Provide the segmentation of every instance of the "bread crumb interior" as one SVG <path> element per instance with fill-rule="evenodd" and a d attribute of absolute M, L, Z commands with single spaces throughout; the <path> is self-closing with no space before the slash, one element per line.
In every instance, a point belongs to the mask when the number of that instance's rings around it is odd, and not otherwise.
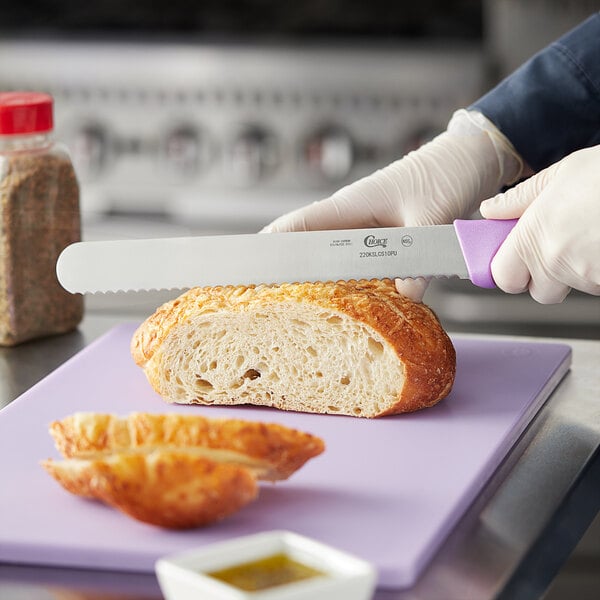
<path fill-rule="evenodd" d="M 397 400 L 404 384 L 404 370 L 389 343 L 373 329 L 341 312 L 320 310 L 300 302 L 292 306 L 275 303 L 258 307 L 248 306 L 243 310 L 215 312 L 201 314 L 173 328 L 157 353 L 152 358 L 157 372 L 162 373 L 160 394 L 174 402 L 210 404 L 256 404 L 281 408 L 284 400 L 286 409 L 369 417 L 379 413 Z"/>

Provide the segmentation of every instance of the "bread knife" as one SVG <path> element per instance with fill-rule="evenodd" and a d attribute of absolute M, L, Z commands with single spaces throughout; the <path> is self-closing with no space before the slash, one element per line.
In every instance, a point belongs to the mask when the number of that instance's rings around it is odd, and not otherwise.
<path fill-rule="evenodd" d="M 516 220 L 480 220 L 457 220 L 448 225 L 250 234 L 79 242 L 70 245 L 63 250 L 57 261 L 57 277 L 62 286 L 71 293 L 81 293 L 182 289 L 198 286 L 268 284 L 291 282 L 396 278 L 437 277 L 470 279 L 477 287 L 495 288 L 490 266 L 494 255 L 515 224 Z"/>

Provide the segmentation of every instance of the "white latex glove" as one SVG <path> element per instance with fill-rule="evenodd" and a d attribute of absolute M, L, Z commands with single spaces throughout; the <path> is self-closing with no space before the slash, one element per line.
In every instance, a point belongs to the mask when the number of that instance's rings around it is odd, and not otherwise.
<path fill-rule="evenodd" d="M 455 219 L 468 216 L 475 211 L 482 200 L 494 194 L 504 185 L 514 182 L 522 172 L 522 161 L 508 140 L 479 112 L 460 110 L 454 114 L 445 132 L 413 152 L 375 173 L 341 189 L 330 197 L 282 216 L 264 228 L 262 232 L 272 232 L 398 226 L 419 226 L 448 223 Z M 395 280 L 399 292 L 421 302 L 427 283 L 423 279 L 412 280 Z"/>
<path fill-rule="evenodd" d="M 492 275 L 499 288 L 509 293 L 520 293 L 527 290 L 536 301 L 545 304 L 562 302 L 572 288 L 594 295 L 600 295 L 600 145 L 575 152 L 517 186 L 482 203 L 480 209 L 484 218 L 503 219 L 521 218 L 500 248 L 492 262 Z"/>

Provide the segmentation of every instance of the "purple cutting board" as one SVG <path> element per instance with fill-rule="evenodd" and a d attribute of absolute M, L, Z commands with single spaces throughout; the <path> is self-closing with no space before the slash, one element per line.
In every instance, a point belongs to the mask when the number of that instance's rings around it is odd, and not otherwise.
<path fill-rule="evenodd" d="M 0 561 L 151 572 L 157 557 L 243 534 L 274 529 L 289 529 L 318 539 L 371 561 L 378 570 L 380 587 L 401 588 L 413 584 L 433 554 L 570 366 L 570 348 L 566 345 L 454 338 L 457 354 L 457 378 L 450 396 L 434 408 L 417 413 L 373 420 L 339 416 L 314 415 L 248 407 L 229 408 L 167 405 L 153 391 L 129 354 L 129 343 L 135 324 L 117 326 L 59 368 L 0 412 Z M 285 482 L 262 485 L 258 500 L 221 523 L 205 528 L 175 533 L 138 522 L 96 502 L 81 499 L 64 491 L 38 464 L 41 459 L 59 456 L 47 431 L 48 423 L 80 410 L 125 414 L 131 411 L 162 412 L 170 410 L 216 417 L 232 417 L 276 422 L 317 434 L 325 440 L 328 449 Z"/>

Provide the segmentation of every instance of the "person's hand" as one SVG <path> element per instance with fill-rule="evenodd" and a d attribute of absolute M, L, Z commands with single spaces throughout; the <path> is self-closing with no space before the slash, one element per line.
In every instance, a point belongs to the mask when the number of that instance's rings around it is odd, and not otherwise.
<path fill-rule="evenodd" d="M 480 113 L 461 110 L 453 116 L 446 131 L 417 150 L 373 174 L 343 188 L 328 198 L 282 216 L 264 228 L 262 232 L 271 232 L 401 226 L 419 226 L 448 223 L 471 214 L 483 199 L 496 193 L 503 185 L 514 182 L 522 171 L 522 161 L 506 138 Z M 408 280 L 395 280 L 399 292 L 421 302 L 427 281 Z"/>
<path fill-rule="evenodd" d="M 536 301 L 546 304 L 562 302 L 572 288 L 594 295 L 600 295 L 600 145 L 575 152 L 517 186 L 482 203 L 480 209 L 484 218 L 499 219 L 521 218 L 498 251 L 491 265 L 493 277 L 498 287 L 509 293 L 520 293 L 527 290 Z"/>

